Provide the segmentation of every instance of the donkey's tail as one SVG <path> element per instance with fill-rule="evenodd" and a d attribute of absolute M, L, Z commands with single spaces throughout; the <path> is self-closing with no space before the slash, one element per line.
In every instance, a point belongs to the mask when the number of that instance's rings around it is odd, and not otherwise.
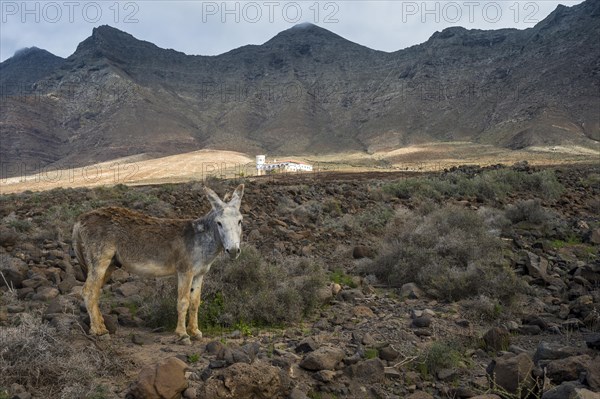
<path fill-rule="evenodd" d="M 73 228 L 72 241 L 72 246 L 85 278 L 87 278 L 88 268 L 84 254 L 82 241 L 81 230 L 82 226 L 80 222 L 76 222 Z"/>

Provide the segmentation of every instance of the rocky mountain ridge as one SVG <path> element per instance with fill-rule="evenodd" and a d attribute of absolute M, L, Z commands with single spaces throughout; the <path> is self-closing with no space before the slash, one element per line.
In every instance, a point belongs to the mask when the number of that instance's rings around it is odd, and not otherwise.
<path fill-rule="evenodd" d="M 14 57 L 0 64 L 3 87 L 15 82 L 31 85 L 32 96 L 4 90 L 0 153 L 7 163 L 25 163 L 29 169 L 51 164 L 81 165 L 134 154 L 165 155 L 207 148 L 235 150 L 247 153 L 311 154 L 359 150 L 373 152 L 422 142 L 464 140 L 516 148 L 538 145 L 575 144 L 597 148 L 600 137 L 599 99 L 600 47 L 595 39 L 600 29 L 600 0 L 589 0 L 573 7 L 560 6 L 534 28 L 482 31 L 453 27 L 434 33 L 426 43 L 389 53 L 373 50 L 349 41 L 321 27 L 305 24 L 283 31 L 264 44 L 244 46 L 217 56 L 191 56 L 171 49 L 165 50 L 109 26 L 98 26 L 67 60 L 40 58 L 31 69 L 22 57 Z"/>

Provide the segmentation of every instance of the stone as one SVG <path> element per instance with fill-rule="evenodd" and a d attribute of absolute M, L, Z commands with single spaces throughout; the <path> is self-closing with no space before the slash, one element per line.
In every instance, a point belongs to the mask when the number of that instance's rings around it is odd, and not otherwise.
<path fill-rule="evenodd" d="M 548 279 L 547 269 L 548 267 L 548 260 L 533 253 L 529 251 L 525 251 L 527 255 L 526 262 L 526 267 L 529 275 L 535 278 L 540 278 L 547 282 Z"/>
<path fill-rule="evenodd" d="M 65 307 L 62 302 L 60 297 L 56 297 L 49 302 L 43 315 L 47 315 L 57 313 L 62 313 L 65 308 Z"/>
<path fill-rule="evenodd" d="M 592 333 L 594 334 L 587 335 L 585 338 L 586 346 L 589 348 L 593 349 L 600 350 L 600 333 Z"/>
<path fill-rule="evenodd" d="M 224 349 L 224 346 L 222 342 L 214 340 L 206 344 L 206 352 L 210 355 L 216 355 Z"/>
<path fill-rule="evenodd" d="M 397 359 L 399 355 L 399 352 L 393 348 L 393 347 L 389 345 L 384 347 L 379 350 L 379 357 L 383 360 L 389 361 L 393 361 Z"/>
<path fill-rule="evenodd" d="M 217 360 L 223 360 L 229 365 L 242 362 L 245 363 L 251 363 L 251 358 L 249 354 L 238 348 L 231 348 L 225 347 L 217 356 Z"/>
<path fill-rule="evenodd" d="M 145 336 L 140 334 L 134 333 L 131 338 L 133 343 L 137 345 L 146 345 L 151 343 L 152 341 L 151 339 Z"/>
<path fill-rule="evenodd" d="M 546 375 L 550 380 L 556 384 L 559 384 L 566 381 L 570 381 L 579 380 L 580 374 L 586 370 L 591 359 L 589 355 L 580 355 L 578 356 L 572 356 L 567 358 L 550 361 L 547 366 L 546 371 Z"/>
<path fill-rule="evenodd" d="M 593 360 L 589 362 L 586 368 L 586 381 L 589 386 L 596 391 L 600 391 L 600 354 L 593 359 Z"/>
<path fill-rule="evenodd" d="M 128 282 L 121 284 L 116 290 L 117 293 L 125 297 L 129 297 L 136 294 L 140 291 L 140 288 L 138 284 L 134 282 Z"/>
<path fill-rule="evenodd" d="M 306 355 L 300 363 L 300 367 L 310 371 L 329 370 L 333 370 L 338 363 L 344 358 L 345 354 L 343 350 L 339 348 L 327 347 L 322 347 Z"/>
<path fill-rule="evenodd" d="M 495 394 L 485 394 L 483 395 L 479 395 L 470 397 L 469 399 L 502 399 L 501 397 Z"/>
<path fill-rule="evenodd" d="M 317 349 L 319 345 L 318 344 L 313 337 L 308 337 L 300 342 L 294 349 L 296 353 L 306 353 L 311 352 Z"/>
<path fill-rule="evenodd" d="M 304 392 L 297 388 L 293 388 L 291 391 L 289 397 L 288 395 L 288 399 L 309 399 L 309 398 Z"/>
<path fill-rule="evenodd" d="M 407 283 L 403 284 L 401 288 L 400 287 L 399 296 L 403 299 L 407 298 L 410 299 L 418 299 L 423 297 L 424 295 L 423 291 L 414 283 L 410 282 L 412 283 Z"/>
<path fill-rule="evenodd" d="M 400 371 L 393 367 L 386 367 L 385 366 L 384 371 L 385 378 L 390 379 L 401 379 L 402 375 L 402 373 Z"/>
<path fill-rule="evenodd" d="M 405 397 L 407 399 L 434 399 L 434 397 L 430 394 L 424 391 L 416 391 Z"/>
<path fill-rule="evenodd" d="M 6 256 L 2 256 L 0 259 L 0 265 L 2 273 L 4 277 L 0 279 L 0 286 L 6 286 L 17 289 L 23 288 L 23 281 L 27 279 L 28 269 L 29 271 L 27 264 L 20 259 Z"/>
<path fill-rule="evenodd" d="M 517 355 L 508 353 L 498 358 L 494 359 L 487 369 L 490 376 L 492 387 L 496 386 L 506 391 L 510 394 L 516 394 L 519 390 L 523 391 L 534 388 L 535 382 L 531 375 L 534 368 L 534 364 L 530 356 L 526 353 L 521 353 Z"/>
<path fill-rule="evenodd" d="M 336 372 L 331 370 L 322 370 L 317 372 L 312 376 L 317 380 L 326 383 L 332 382 L 335 378 L 336 374 Z"/>
<path fill-rule="evenodd" d="M 352 255 L 354 259 L 358 259 L 367 258 L 373 257 L 373 251 L 368 247 L 362 245 L 358 245 L 353 248 L 353 252 Z"/>
<path fill-rule="evenodd" d="M 523 316 L 522 323 L 524 325 L 535 325 L 539 326 L 541 331 L 542 331 L 548 328 L 548 324 L 545 320 L 540 317 L 536 315 L 529 315 L 524 317 Z"/>
<path fill-rule="evenodd" d="M 547 391 L 542 395 L 542 399 L 585 399 L 577 392 L 583 388 L 583 387 L 580 383 L 576 382 L 565 382 L 560 385 L 553 388 Z"/>
<path fill-rule="evenodd" d="M 577 354 L 576 349 L 572 348 L 559 346 L 545 342 L 546 341 L 541 341 L 538 345 L 535 353 L 533 359 L 537 365 L 540 360 L 552 360 L 563 359 Z"/>
<path fill-rule="evenodd" d="M 197 389 L 193 387 L 188 387 L 190 388 L 185 389 L 182 394 L 185 399 L 196 399 L 198 394 L 197 393 Z"/>
<path fill-rule="evenodd" d="M 338 295 L 338 294 L 342 289 L 341 285 L 337 283 L 332 283 L 331 286 L 332 295 L 334 296 Z"/>
<path fill-rule="evenodd" d="M 60 294 L 59 290 L 53 287 L 49 287 L 43 286 L 45 287 L 39 287 L 36 291 L 32 298 L 33 300 L 46 301 L 55 298 Z"/>
<path fill-rule="evenodd" d="M 453 369 L 442 369 L 437 372 L 437 378 L 442 381 L 449 381 L 454 379 L 457 375 L 457 370 Z"/>
<path fill-rule="evenodd" d="M 348 367 L 344 370 L 352 380 L 359 380 L 364 383 L 372 384 L 373 383 L 382 382 L 385 378 L 385 366 L 380 358 L 375 358 L 359 362 Z"/>
<path fill-rule="evenodd" d="M 425 315 L 422 316 L 414 319 L 413 318 L 412 324 L 414 327 L 421 328 L 426 328 L 430 326 L 432 322 L 432 320 L 431 316 Z"/>
<path fill-rule="evenodd" d="M 510 333 L 506 329 L 499 327 L 493 327 L 484 334 L 483 339 L 485 346 L 486 350 L 491 351 L 498 351 L 505 350 L 509 347 L 510 343 Z"/>
<path fill-rule="evenodd" d="M 600 227 L 597 227 L 591 231 L 590 238 L 590 242 L 596 244 L 600 244 Z"/>
<path fill-rule="evenodd" d="M 371 318 L 375 317 L 375 315 L 372 310 L 368 307 L 367 306 L 359 305 L 360 306 L 355 306 L 352 311 L 354 315 L 354 316 L 362 318 Z"/>
<path fill-rule="evenodd" d="M 0 246 L 7 247 L 11 247 L 15 245 L 18 241 L 19 237 L 19 234 L 14 230 L 3 225 L 0 225 Z"/>
<path fill-rule="evenodd" d="M 362 337 L 360 341 L 363 345 L 368 346 L 372 346 L 376 344 L 376 340 L 374 338 L 371 334 L 367 332 Z"/>
<path fill-rule="evenodd" d="M 130 387 L 127 397 L 133 399 L 175 399 L 180 397 L 181 393 L 188 388 L 188 383 L 185 377 L 185 373 L 188 367 L 186 363 L 175 357 L 171 357 L 163 361 L 153 365 L 145 367 L 141 370 L 136 381 L 134 381 Z"/>
<path fill-rule="evenodd" d="M 286 389 L 283 384 L 279 369 L 275 367 L 259 361 L 252 364 L 241 363 L 237 363 L 227 368 L 215 370 L 200 389 L 198 393 L 198 398 L 225 399 L 262 399 L 286 397 L 287 395 L 282 394 Z"/>
<path fill-rule="evenodd" d="M 542 332 L 541 328 L 537 325 L 521 325 L 518 330 L 520 334 L 527 335 L 538 335 Z"/>
<path fill-rule="evenodd" d="M 360 289 L 348 289 L 346 290 L 342 290 L 339 295 L 340 296 L 342 300 L 350 302 L 351 301 L 355 301 L 356 299 L 360 299 L 364 298 L 364 295 Z"/>

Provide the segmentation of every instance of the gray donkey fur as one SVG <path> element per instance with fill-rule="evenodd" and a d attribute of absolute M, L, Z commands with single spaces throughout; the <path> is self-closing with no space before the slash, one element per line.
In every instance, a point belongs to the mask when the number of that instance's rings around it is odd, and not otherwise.
<path fill-rule="evenodd" d="M 242 216 L 239 210 L 244 189 L 244 184 L 237 186 L 229 202 L 223 202 L 214 191 L 205 187 L 205 192 L 213 209 L 208 214 L 198 219 L 169 219 L 152 217 L 123 208 L 115 207 L 102 208 L 81 215 L 73 229 L 73 247 L 80 263 L 88 275 L 82 293 L 90 318 L 90 334 L 101 336 L 108 334 L 98 304 L 101 288 L 116 268 L 121 267 L 128 272 L 149 277 L 159 277 L 177 274 L 178 284 L 178 320 L 175 332 L 183 343 L 190 344 L 190 337 L 197 340 L 203 336 L 198 327 L 198 312 L 204 275 L 208 272 L 214 260 L 223 250 L 233 259 L 239 257 L 242 229 Z M 186 315 L 189 309 L 189 322 L 186 331 Z"/>

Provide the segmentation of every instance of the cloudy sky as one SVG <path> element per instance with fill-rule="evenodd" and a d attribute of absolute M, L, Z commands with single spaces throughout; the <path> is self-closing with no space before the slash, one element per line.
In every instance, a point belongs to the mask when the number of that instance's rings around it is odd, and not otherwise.
<path fill-rule="evenodd" d="M 80 1 L 68 0 L 46 1 L 14 1 L 0 0 L 1 9 L 0 38 L 0 60 L 4 61 L 21 48 L 35 46 L 65 58 L 74 52 L 78 43 L 90 36 L 93 27 L 107 24 L 164 48 L 171 48 L 189 54 L 216 55 L 247 44 L 262 44 L 281 31 L 303 22 L 310 22 L 332 31 L 352 41 L 378 50 L 393 51 L 424 42 L 435 32 L 450 26 L 462 26 L 469 29 L 530 28 L 545 17 L 560 4 L 571 6 L 582 2 L 566 0 L 523 1 L 511 0 L 481 1 L 472 0 L 456 1 L 357 0 L 335 1 L 277 1 L 273 0 L 245 1 L 162 1 L 158 0 L 140 1 Z"/>

